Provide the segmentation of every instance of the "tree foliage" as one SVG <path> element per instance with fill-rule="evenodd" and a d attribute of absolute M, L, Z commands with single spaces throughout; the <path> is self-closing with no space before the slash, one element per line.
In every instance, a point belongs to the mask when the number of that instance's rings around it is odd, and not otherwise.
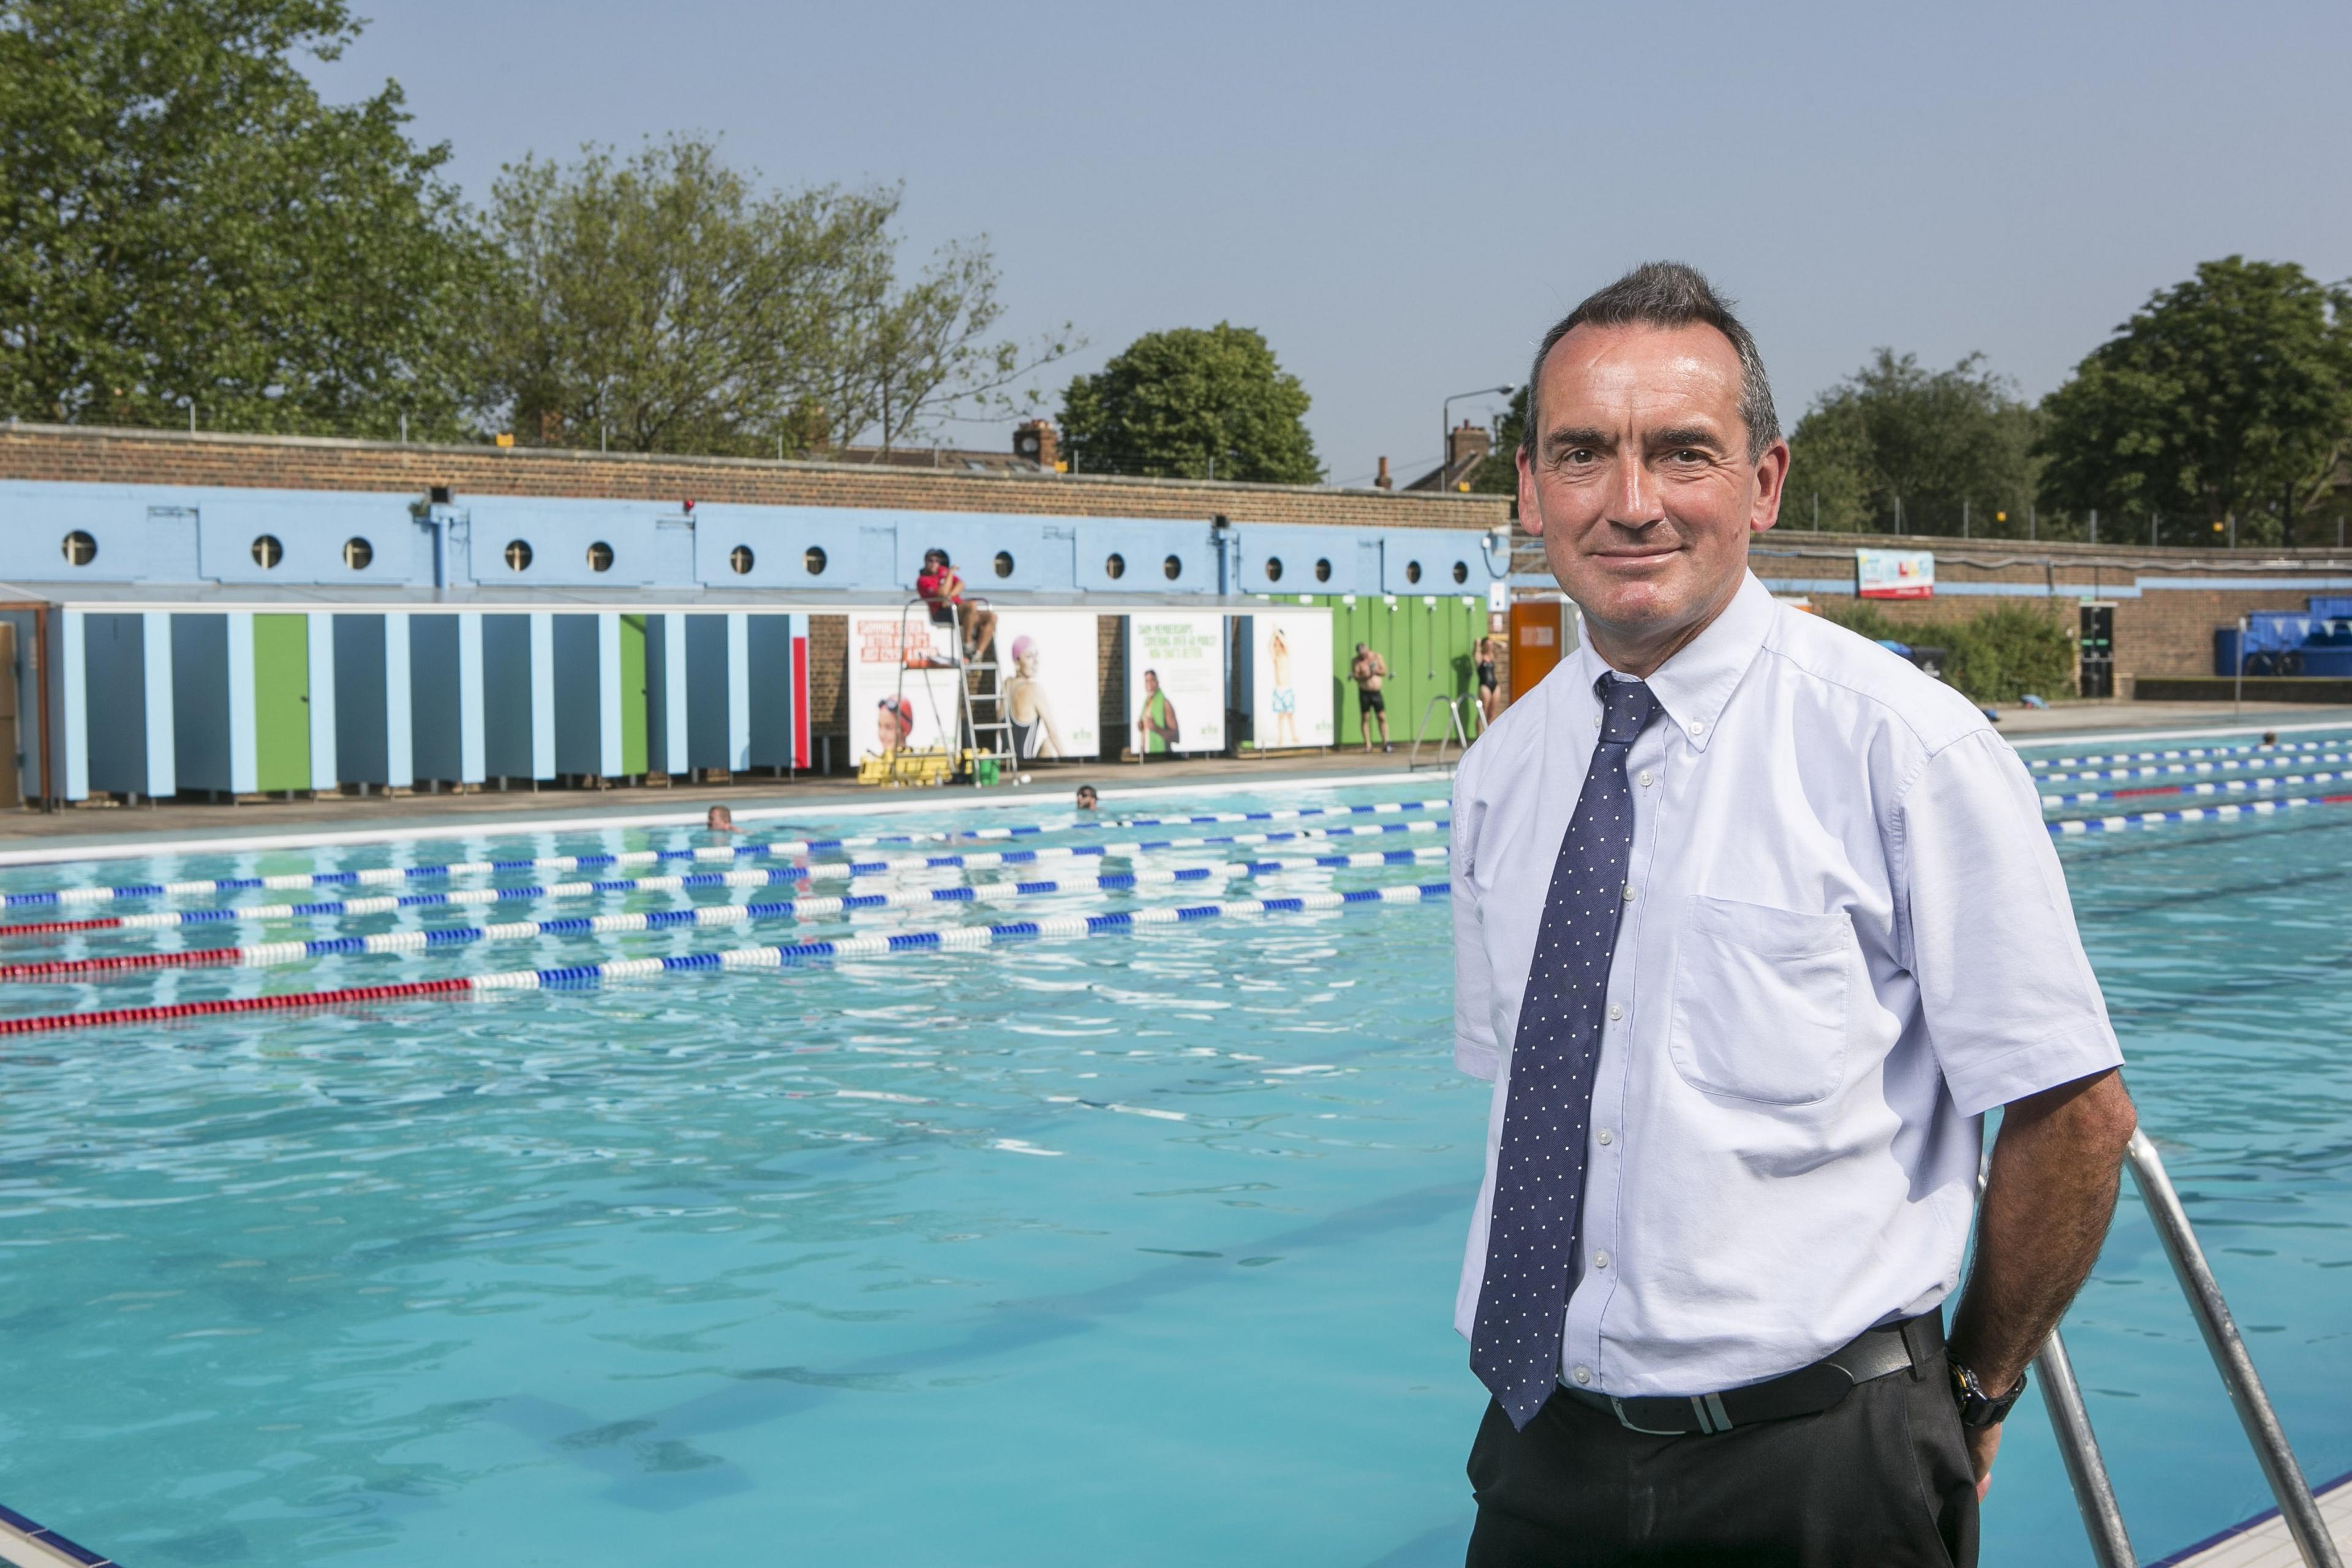
<path fill-rule="evenodd" d="M 1791 434 L 1792 466 L 1780 513 L 1784 525 L 1811 527 L 1817 504 L 1822 529 L 1843 531 L 1895 530 L 1898 510 L 1903 532 L 1960 534 L 1965 524 L 1971 534 L 2024 533 L 2024 508 L 2035 492 L 2032 448 L 2038 416 L 2005 379 L 1985 370 L 1981 354 L 1969 354 L 1948 370 L 1925 370 L 1915 356 L 1882 347 L 1863 368 L 1817 399 Z"/>
<path fill-rule="evenodd" d="M 0 405 L 27 416 L 132 424 L 177 423 L 192 400 L 205 422 L 251 430 L 390 434 L 404 412 L 426 428 L 452 430 L 462 396 L 449 350 L 470 256 L 454 193 L 439 175 L 447 149 L 413 145 L 396 84 L 355 105 L 323 104 L 295 58 L 334 58 L 358 30 L 342 0 L 0 0 Z"/>
<path fill-rule="evenodd" d="M 1528 387 L 1521 385 L 1514 392 L 1507 410 L 1496 422 L 1493 450 L 1469 479 L 1473 493 L 1517 495 L 1517 486 L 1516 453 L 1523 439 L 1528 414 Z"/>
<path fill-rule="evenodd" d="M 1282 371 L 1268 343 L 1257 331 L 1221 322 L 1212 329 L 1178 329 L 1142 335 L 1094 374 L 1076 377 L 1066 390 L 1060 416 L 1064 446 L 1081 472 L 1294 483 L 1318 483 L 1323 475 L 1303 418 L 1311 400 L 1297 378 Z"/>
<path fill-rule="evenodd" d="M 1066 336 L 1030 350 L 988 336 L 1001 314 L 995 268 L 984 240 L 947 246 L 915 281 L 901 288 L 897 274 L 898 190 L 823 188 L 764 195 L 705 138 L 683 136 L 647 145 L 625 162 L 593 146 L 569 169 L 531 157 L 503 171 L 485 222 L 485 237 L 503 263 L 487 289 L 480 331 L 485 395 L 525 442 L 590 447 L 606 441 L 635 450 L 756 453 L 824 451 L 873 435 L 887 449 L 959 404 L 1012 412 L 1005 386 L 1071 349 Z"/>
<path fill-rule="evenodd" d="M 1878 605 L 1864 599 L 1817 601 L 1821 615 L 1864 637 L 1946 649 L 1943 674 L 1945 681 L 1981 702 L 2013 702 L 2029 693 L 2047 699 L 2074 693 L 2076 644 L 2061 614 L 2046 601 L 2003 600 L 1972 616 L 1930 622 L 1898 622 Z"/>
<path fill-rule="evenodd" d="M 2048 458 L 2041 490 L 2051 504 L 2174 517 L 2191 539 L 2210 542 L 2211 524 L 2236 514 L 2249 538 L 2276 542 L 2285 526 L 2331 488 L 2352 439 L 2352 291 L 2322 286 L 2292 263 L 2251 262 L 2232 256 L 2199 265 L 2195 278 L 2161 291 L 2078 365 L 2072 378 L 2044 401 L 2049 426 L 2039 448 Z"/>

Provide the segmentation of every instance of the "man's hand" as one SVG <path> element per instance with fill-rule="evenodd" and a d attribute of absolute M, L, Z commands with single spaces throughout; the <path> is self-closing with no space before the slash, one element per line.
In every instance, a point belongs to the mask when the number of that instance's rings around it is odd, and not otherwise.
<path fill-rule="evenodd" d="M 1997 1424 L 1991 1426 L 1968 1429 L 1964 1435 L 1980 1502 L 1989 1491 L 1990 1469 L 2001 1438 L 2002 1425 Z"/>
<path fill-rule="evenodd" d="M 2006 1107 L 1979 1208 L 1974 1262 L 1948 1336 L 1950 1358 L 1975 1373 L 1988 1395 L 1997 1396 L 2013 1388 L 2060 1320 L 2095 1263 L 2116 1200 L 2122 1159 L 2136 1126 L 2136 1112 L 2117 1072 L 2112 1069 L 2022 1099 Z M 1969 1447 L 1980 1497 L 1986 1492 L 2000 1436 L 1996 1426 L 1969 1431 Z"/>

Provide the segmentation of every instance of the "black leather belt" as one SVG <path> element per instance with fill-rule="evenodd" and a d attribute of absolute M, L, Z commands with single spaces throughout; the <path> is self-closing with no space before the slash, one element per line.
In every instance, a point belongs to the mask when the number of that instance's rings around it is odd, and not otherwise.
<path fill-rule="evenodd" d="M 1563 1384 L 1560 1392 L 1577 1402 L 1612 1414 L 1626 1429 L 1654 1435 L 1715 1434 L 1758 1423 L 1817 1414 L 1835 1406 L 1858 1384 L 1908 1369 L 1916 1379 L 1941 1371 L 1945 1336 L 1939 1310 L 1873 1329 L 1812 1365 L 1762 1383 L 1702 1395 L 1617 1397 Z"/>

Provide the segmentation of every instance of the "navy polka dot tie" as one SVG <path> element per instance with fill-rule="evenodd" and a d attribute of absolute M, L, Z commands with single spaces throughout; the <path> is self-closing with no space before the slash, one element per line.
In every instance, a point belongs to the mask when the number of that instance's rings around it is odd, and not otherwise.
<path fill-rule="evenodd" d="M 1525 1428 L 1558 1385 L 1567 1303 L 1575 1277 L 1595 1067 L 1602 1039 L 1607 984 L 1626 891 L 1634 816 L 1626 767 L 1631 745 L 1659 708 L 1645 683 L 1603 676 L 1596 687 L 1603 710 L 1599 739 L 1551 879 L 1512 1051 L 1485 1268 L 1473 1338 L 1472 1366 L 1517 1428 Z"/>

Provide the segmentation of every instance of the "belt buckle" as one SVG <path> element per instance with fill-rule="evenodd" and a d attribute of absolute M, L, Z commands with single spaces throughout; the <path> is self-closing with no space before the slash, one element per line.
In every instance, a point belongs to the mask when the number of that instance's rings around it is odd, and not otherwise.
<path fill-rule="evenodd" d="M 1682 1428 L 1667 1429 L 1645 1427 L 1637 1424 L 1628 1415 L 1624 1400 L 1617 1396 L 1608 1396 L 1611 1406 L 1622 1427 L 1627 1430 L 1645 1435 L 1666 1436 L 1687 1436 L 1687 1430 Z M 1700 1431 L 1704 1432 L 1709 1429 L 1706 1424 L 1706 1416 L 1702 1413 Z M 1698 1402 L 1693 1401 L 1696 1408 Z"/>

